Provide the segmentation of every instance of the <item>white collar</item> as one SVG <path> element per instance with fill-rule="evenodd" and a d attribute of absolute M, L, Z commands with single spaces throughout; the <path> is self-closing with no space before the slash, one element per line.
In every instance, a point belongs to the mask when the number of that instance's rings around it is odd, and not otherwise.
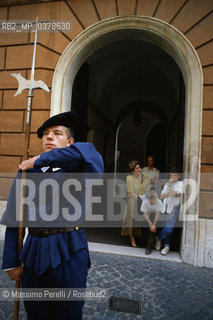
<path fill-rule="evenodd" d="M 43 167 L 41 168 L 42 172 L 46 172 L 50 167 L 48 165 L 47 167 Z M 60 169 L 62 168 L 59 168 L 55 167 L 57 168 L 52 168 L 53 173 L 55 171 L 61 170 Z"/>

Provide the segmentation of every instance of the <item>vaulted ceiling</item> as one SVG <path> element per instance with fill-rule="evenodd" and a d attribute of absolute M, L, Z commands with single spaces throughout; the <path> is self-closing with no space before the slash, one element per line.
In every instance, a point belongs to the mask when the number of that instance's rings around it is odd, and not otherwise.
<path fill-rule="evenodd" d="M 132 40 L 121 41 L 117 41 L 100 49 L 87 60 L 90 67 L 90 79 L 89 98 L 113 124 L 119 123 L 118 117 L 124 112 L 125 114 L 132 113 L 137 104 L 139 98 L 141 110 L 151 111 L 165 116 L 170 123 L 178 110 L 180 99 L 180 88 L 182 81 L 182 77 L 179 68 L 172 58 L 164 51 L 160 48 L 148 42 Z M 138 75 L 141 79 L 139 85 L 139 94 L 137 93 L 138 89 Z"/>

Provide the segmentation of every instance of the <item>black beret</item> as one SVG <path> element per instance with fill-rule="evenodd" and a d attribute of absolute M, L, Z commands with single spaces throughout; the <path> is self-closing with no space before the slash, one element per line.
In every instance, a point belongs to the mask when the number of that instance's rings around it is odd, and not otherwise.
<path fill-rule="evenodd" d="M 58 125 L 70 128 L 73 133 L 75 133 L 79 128 L 79 122 L 77 114 L 73 111 L 69 111 L 67 112 L 61 113 L 53 116 L 47 120 L 38 128 L 37 133 L 38 138 L 40 138 L 41 139 L 43 135 L 43 131 L 48 128 L 53 126 L 57 126 Z"/>

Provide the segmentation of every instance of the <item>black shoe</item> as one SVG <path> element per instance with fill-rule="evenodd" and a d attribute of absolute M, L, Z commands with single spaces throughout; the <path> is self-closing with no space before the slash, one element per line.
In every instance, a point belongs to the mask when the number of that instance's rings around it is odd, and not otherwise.
<path fill-rule="evenodd" d="M 152 253 L 152 249 L 148 248 L 146 248 L 145 253 L 146 255 L 150 255 Z"/>

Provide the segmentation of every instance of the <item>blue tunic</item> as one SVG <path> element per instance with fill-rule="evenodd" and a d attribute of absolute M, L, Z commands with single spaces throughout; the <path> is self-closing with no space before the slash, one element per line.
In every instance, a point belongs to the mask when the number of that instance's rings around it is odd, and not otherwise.
<path fill-rule="evenodd" d="M 37 275 L 40 275 L 50 268 L 54 269 L 65 262 L 69 260 L 73 253 L 74 253 L 81 249 L 86 249 L 88 252 L 88 247 L 86 237 L 83 230 L 78 230 L 80 231 L 53 235 L 45 238 L 39 238 L 33 235 L 28 235 L 28 236 L 19 257 L 18 254 L 18 227 L 7 227 L 5 237 L 3 260 L 3 269 L 12 268 L 18 266 L 21 260 L 27 268 L 32 268 Z M 34 164 L 34 168 L 30 172 L 41 172 L 40 168 L 47 166 L 61 168 L 60 172 L 73 172 L 96 173 L 100 173 L 104 171 L 104 167 L 102 158 L 91 143 L 83 143 L 77 142 L 65 148 L 57 148 L 45 153 L 41 154 Z M 13 183 L 8 199 L 7 207 L 1 221 L 2 224 L 13 225 L 12 219 L 13 215 L 13 205 L 15 202 L 15 196 L 14 185 Z"/>

